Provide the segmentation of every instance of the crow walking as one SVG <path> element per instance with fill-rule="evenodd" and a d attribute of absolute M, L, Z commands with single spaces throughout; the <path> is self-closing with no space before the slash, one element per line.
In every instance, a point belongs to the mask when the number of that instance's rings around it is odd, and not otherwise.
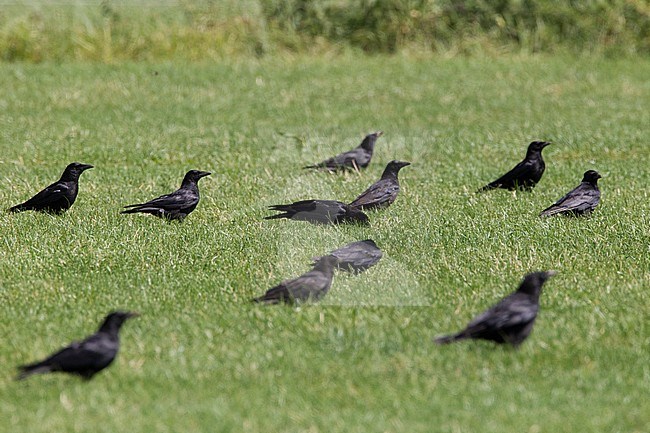
<path fill-rule="evenodd" d="M 353 207 L 364 210 L 370 210 L 384 208 L 389 206 L 395 201 L 400 190 L 398 178 L 398 174 L 401 168 L 410 165 L 410 163 L 401 161 L 393 160 L 386 167 L 380 179 L 372 185 L 352 202 L 349 205 Z"/>
<path fill-rule="evenodd" d="M 283 205 L 273 205 L 268 208 L 283 213 L 265 217 L 266 220 L 285 218 L 300 221 L 306 221 L 315 224 L 333 224 L 354 223 L 364 225 L 369 225 L 369 220 L 366 214 L 359 210 L 342 202 L 331 200 L 305 200 Z"/>
<path fill-rule="evenodd" d="M 198 186 L 198 181 L 203 177 L 210 175 L 210 172 L 195 170 L 189 170 L 185 176 L 179 189 L 169 194 L 161 196 L 145 203 L 125 206 L 128 209 L 121 212 L 122 214 L 141 213 L 151 214 L 164 219 L 181 221 L 191 213 L 195 209 L 199 202 L 200 198 Z"/>
<path fill-rule="evenodd" d="M 337 258 L 338 262 L 337 269 L 353 273 L 359 273 L 364 271 L 377 264 L 382 257 L 383 253 L 372 239 L 368 239 L 363 241 L 353 242 L 331 252 L 328 254 Z M 321 258 L 317 257 L 312 260 L 317 261 Z"/>
<path fill-rule="evenodd" d="M 556 271 L 547 271 L 527 274 L 517 290 L 503 299 L 498 303 L 471 321 L 464 330 L 452 335 L 436 338 L 435 342 L 439 344 L 445 344 L 464 339 L 481 339 L 493 341 L 497 343 L 508 343 L 515 347 L 519 346 L 530 334 L 539 310 L 539 299 L 542 287 L 546 280 L 555 275 Z"/>
<path fill-rule="evenodd" d="M 359 146 L 349 151 L 340 154 L 316 164 L 307 166 L 302 168 L 309 169 L 322 169 L 330 171 L 334 171 L 351 168 L 357 170 L 367 167 L 372 157 L 376 141 L 383 133 L 381 130 L 366 136 Z"/>
<path fill-rule="evenodd" d="M 331 286 L 334 269 L 338 262 L 338 258 L 328 255 L 320 258 L 314 265 L 312 270 L 294 279 L 283 281 L 278 285 L 268 290 L 263 296 L 253 299 L 254 302 L 271 304 L 284 303 L 293 303 L 307 301 L 317 301 L 327 294 Z"/>
<path fill-rule="evenodd" d="M 542 150 L 552 143 L 544 141 L 535 141 L 530 143 L 524 160 L 519 163 L 511 170 L 496 180 L 479 189 L 477 192 L 480 192 L 497 188 L 501 188 L 509 190 L 520 190 L 531 191 L 536 184 L 540 181 L 545 169 L 545 163 L 542 156 Z"/>
<path fill-rule="evenodd" d="M 594 210 L 599 203 L 600 199 L 600 191 L 596 182 L 602 177 L 599 173 L 593 170 L 589 170 L 584 173 L 582 181 L 579 185 L 551 206 L 540 213 L 540 216 L 551 216 L 557 214 L 575 216 L 588 215 Z"/>
<path fill-rule="evenodd" d="M 119 332 L 123 322 L 132 317 L 136 317 L 138 313 L 117 311 L 106 316 L 98 331 L 82 341 L 74 342 L 42 361 L 19 367 L 20 373 L 17 379 L 22 380 L 33 374 L 40 374 L 54 372 L 63 372 L 78 375 L 87 380 L 91 379 L 95 374 L 107 367 L 114 361 L 119 349 Z"/>
<path fill-rule="evenodd" d="M 25 202 L 12 207 L 8 210 L 11 212 L 20 212 L 30 210 L 56 214 L 61 214 L 70 208 L 75 201 L 78 193 L 78 183 L 80 175 L 87 169 L 94 168 L 91 165 L 73 162 L 66 167 L 60 179 L 43 190 Z"/>

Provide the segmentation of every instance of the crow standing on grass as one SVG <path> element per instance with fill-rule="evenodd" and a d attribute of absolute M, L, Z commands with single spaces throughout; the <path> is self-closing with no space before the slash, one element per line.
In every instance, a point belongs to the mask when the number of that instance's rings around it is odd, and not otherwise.
<path fill-rule="evenodd" d="M 54 372 L 63 372 L 78 375 L 87 380 L 91 379 L 95 374 L 107 367 L 112 363 L 118 352 L 120 343 L 119 338 L 119 332 L 122 325 L 129 318 L 136 317 L 138 313 L 117 311 L 108 314 L 97 332 L 82 341 L 74 342 L 42 361 L 19 367 L 20 373 L 17 379 L 22 380 L 33 374 L 40 374 Z"/>
<path fill-rule="evenodd" d="M 161 196 L 145 203 L 125 206 L 126 210 L 121 212 L 122 214 L 141 213 L 151 214 L 164 219 L 181 221 L 195 209 L 199 202 L 200 198 L 198 186 L 198 181 L 203 177 L 210 175 L 210 172 L 195 170 L 187 171 L 180 188 L 172 193 Z"/>
<path fill-rule="evenodd" d="M 254 302 L 271 304 L 284 303 L 293 303 L 307 301 L 317 301 L 327 294 L 331 286 L 334 270 L 338 262 L 338 258 L 328 255 L 320 258 L 314 265 L 312 270 L 294 279 L 283 281 L 278 285 L 268 290 L 263 296 L 253 299 Z"/>
<path fill-rule="evenodd" d="M 328 253 L 337 258 L 338 262 L 337 268 L 340 270 L 353 273 L 359 273 L 364 271 L 377 264 L 382 257 L 383 253 L 372 239 L 362 240 L 364 241 L 353 242 Z M 317 261 L 321 258 L 317 257 L 312 260 Z"/>
<path fill-rule="evenodd" d="M 493 341 L 497 343 L 508 343 L 515 347 L 519 346 L 530 334 L 539 310 L 539 299 L 542 287 L 546 280 L 555 275 L 556 271 L 547 271 L 527 274 L 517 290 L 471 321 L 464 330 L 452 335 L 436 338 L 435 342 L 439 344 L 445 344 L 465 339 L 480 339 Z"/>
<path fill-rule="evenodd" d="M 316 164 L 307 166 L 302 168 L 309 169 L 318 169 L 331 171 L 335 171 L 345 169 L 353 169 L 357 170 L 367 167 L 372 157 L 376 141 L 383 133 L 381 130 L 366 136 L 359 146 L 349 151 L 340 154 Z"/>
<path fill-rule="evenodd" d="M 349 205 L 353 207 L 364 210 L 370 210 L 384 208 L 390 206 L 396 199 L 400 189 L 398 178 L 398 174 L 401 168 L 410 165 L 410 163 L 401 161 L 393 160 L 386 167 L 379 181 L 372 185 L 352 202 Z"/>
<path fill-rule="evenodd" d="M 306 221 L 315 224 L 333 224 L 354 223 L 362 225 L 369 225 L 369 220 L 366 214 L 359 210 L 342 202 L 331 200 L 305 200 L 283 205 L 273 205 L 268 208 L 283 213 L 265 217 L 266 220 L 285 218 L 300 221 Z"/>
<path fill-rule="evenodd" d="M 542 156 L 542 150 L 552 143 L 544 141 L 535 141 L 530 143 L 524 160 L 519 163 L 511 170 L 499 178 L 479 189 L 478 192 L 499 188 L 510 190 L 514 190 L 531 191 L 536 184 L 540 181 L 545 169 L 545 163 Z"/>
<path fill-rule="evenodd" d="M 551 206 L 540 213 L 540 216 L 546 217 L 559 214 L 563 215 L 576 216 L 587 215 L 591 213 L 599 203 L 600 197 L 600 192 L 596 181 L 602 177 L 599 173 L 593 170 L 589 170 L 584 173 L 582 181 L 578 186 Z"/>
<path fill-rule="evenodd" d="M 78 193 L 78 183 L 80 175 L 87 169 L 94 168 L 91 165 L 73 162 L 66 167 L 60 179 L 43 190 L 25 202 L 12 207 L 8 210 L 11 212 L 20 212 L 30 210 L 56 214 L 62 213 L 69 209 L 75 201 Z"/>

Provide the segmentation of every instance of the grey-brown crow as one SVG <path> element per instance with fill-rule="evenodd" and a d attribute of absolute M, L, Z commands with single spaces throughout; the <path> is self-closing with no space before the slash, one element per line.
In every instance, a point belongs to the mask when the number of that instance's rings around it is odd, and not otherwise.
<path fill-rule="evenodd" d="M 353 207 L 364 210 L 370 210 L 384 208 L 389 206 L 395 201 L 400 190 L 398 178 L 398 174 L 401 168 L 410 165 L 410 163 L 401 161 L 393 160 L 386 167 L 380 179 L 372 185 L 352 202 L 349 205 Z"/>
<path fill-rule="evenodd" d="M 465 339 L 480 339 L 493 341 L 499 344 L 508 343 L 515 347 L 519 346 L 529 335 L 532 329 L 539 310 L 539 299 L 543 284 L 552 276 L 556 274 L 556 271 L 546 271 L 527 274 L 517 290 L 503 299 L 498 303 L 471 321 L 466 328 L 455 334 L 436 338 L 435 342 L 439 344 L 445 344 Z"/>
<path fill-rule="evenodd" d="M 61 372 L 78 375 L 85 379 L 90 379 L 97 373 L 110 365 L 118 353 L 120 344 L 119 333 L 122 324 L 128 319 L 139 314 L 131 312 L 115 311 L 106 316 L 98 331 L 82 341 L 74 342 L 41 361 L 19 367 L 20 373 L 17 379 L 21 380 L 33 374 L 40 374 L 54 372 Z"/>
<path fill-rule="evenodd" d="M 599 173 L 593 170 L 589 170 L 584 173 L 582 181 L 579 185 L 551 206 L 540 213 L 540 216 L 550 216 L 559 214 L 564 215 L 575 216 L 588 215 L 594 210 L 599 203 L 600 199 L 600 192 L 596 181 L 602 177 Z"/>
<path fill-rule="evenodd" d="M 378 263 L 383 254 L 376 244 L 372 239 L 369 239 L 361 241 L 353 242 L 328 253 L 338 259 L 338 269 L 348 272 L 357 273 L 363 272 Z M 313 260 L 316 261 L 321 258 L 319 256 Z"/>
<path fill-rule="evenodd" d="M 210 175 L 210 172 L 195 170 L 189 170 L 185 176 L 179 189 L 169 194 L 161 196 L 145 203 L 129 205 L 124 207 L 128 209 L 121 212 L 122 214 L 141 213 L 151 214 L 164 219 L 181 221 L 195 209 L 199 202 L 200 198 L 198 186 L 198 181 L 203 177 Z"/>
<path fill-rule="evenodd" d="M 335 171 L 343 169 L 353 169 L 358 170 L 362 168 L 366 168 L 370 162 L 372 157 L 376 140 L 383 134 L 382 130 L 369 134 L 365 137 L 359 146 L 349 151 L 340 154 L 316 164 L 307 166 L 302 168 L 309 169 L 322 169 L 330 171 Z"/>
<path fill-rule="evenodd" d="M 369 220 L 366 214 L 359 210 L 353 207 L 341 202 L 333 200 L 305 200 L 283 205 L 273 205 L 268 208 L 283 213 L 265 217 L 265 219 L 274 219 L 285 218 L 300 221 L 306 221 L 315 224 L 335 224 L 352 223 L 364 225 L 369 225 Z"/>
<path fill-rule="evenodd" d="M 253 299 L 254 302 L 273 304 L 282 303 L 292 303 L 308 301 L 317 301 L 327 294 L 331 286 L 334 269 L 338 261 L 336 257 L 329 255 L 319 258 L 312 270 L 294 279 L 286 280 L 274 287 L 268 290 L 263 296 Z"/>

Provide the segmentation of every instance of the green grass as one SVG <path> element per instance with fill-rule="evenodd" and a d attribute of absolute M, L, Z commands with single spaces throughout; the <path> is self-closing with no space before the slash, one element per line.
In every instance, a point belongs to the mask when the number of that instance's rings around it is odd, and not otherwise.
<path fill-rule="evenodd" d="M 377 58 L 222 64 L 90 65 L 0 65 L 0 201 L 6 209 L 56 179 L 67 162 L 79 161 L 97 166 L 83 175 L 77 204 L 63 217 L 26 213 L 0 217 L 0 432 L 54 432 L 304 431 L 313 432 L 644 432 L 650 430 L 650 329 L 650 239 L 649 208 L 650 64 L 647 60 L 595 61 L 543 57 L 494 60 Z M 530 339 L 517 351 L 475 341 L 439 348 L 431 338 L 455 329 L 514 288 L 525 272 L 556 268 L 560 273 L 548 283 L 541 299 L 541 314 Z M 312 197 L 351 200 L 379 176 L 386 162 L 396 158 L 414 162 L 401 173 L 403 192 L 391 209 L 371 215 L 372 227 L 318 227 L 291 221 L 262 221 L 270 204 Z M 294 308 L 254 306 L 248 300 L 282 279 L 305 272 L 311 257 L 351 241 L 372 237 L 385 251 L 384 260 L 360 276 L 336 275 L 330 294 L 319 304 Z M 114 308 L 138 310 L 143 316 L 124 326 L 121 352 L 114 365 L 88 383 L 58 374 L 14 382 L 15 366 L 36 359 L 92 331 L 105 313 Z M 167 223 L 151 217 L 118 214 L 121 206 L 176 189 L 186 169 L 213 170 L 201 183 L 202 202 L 183 224 Z M 545 151 L 547 173 L 532 194 L 490 193 L 476 196 L 473 191 L 520 160 L 532 139 L 554 141 Z M 592 167 L 602 173 L 602 202 L 592 219 L 539 219 L 536 214 L 578 183 L 584 171 Z M 384 129 L 371 165 L 364 173 L 338 176 L 302 172 L 299 167 L 356 145 L 366 132 Z"/>

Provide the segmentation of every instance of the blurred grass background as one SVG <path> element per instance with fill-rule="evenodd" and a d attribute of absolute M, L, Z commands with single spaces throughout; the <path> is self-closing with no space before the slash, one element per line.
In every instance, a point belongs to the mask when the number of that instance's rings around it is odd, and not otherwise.
<path fill-rule="evenodd" d="M 544 0 L 362 0 L 245 0 L 195 1 L 183 0 L 149 1 L 48 1 L 0 2 L 0 59 L 5 62 L 24 61 L 31 62 L 85 60 L 103 62 L 182 59 L 189 60 L 218 59 L 228 57 L 259 57 L 310 53 L 333 54 L 349 51 L 372 53 L 392 53 L 462 55 L 497 55 L 505 53 L 563 53 L 613 56 L 646 55 L 650 53 L 650 3 L 644 0 L 578 1 Z"/>

